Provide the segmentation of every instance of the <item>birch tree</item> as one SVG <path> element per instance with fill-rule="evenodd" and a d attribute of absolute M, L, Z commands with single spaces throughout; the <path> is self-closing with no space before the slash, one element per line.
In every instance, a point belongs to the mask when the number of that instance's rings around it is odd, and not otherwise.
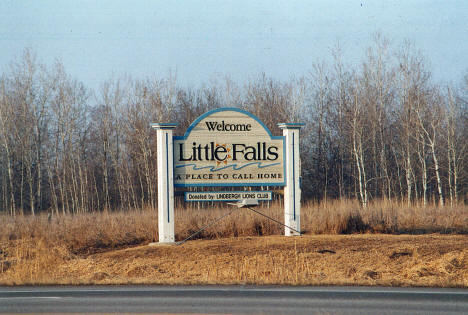
<path fill-rule="evenodd" d="M 0 137 L 2 146 L 5 152 L 4 157 L 4 163 L 7 167 L 8 179 L 8 183 L 9 189 L 4 188 L 5 190 L 9 190 L 9 200 L 7 199 L 5 200 L 9 201 L 9 211 L 11 215 L 16 215 L 16 207 L 14 183 L 14 177 L 12 163 L 13 158 L 11 132 L 12 134 L 12 126 L 13 118 L 14 114 L 12 110 L 13 108 L 10 103 L 7 90 L 6 83 L 4 77 L 0 81 L 0 97 L 1 95 L 0 104 Z"/>

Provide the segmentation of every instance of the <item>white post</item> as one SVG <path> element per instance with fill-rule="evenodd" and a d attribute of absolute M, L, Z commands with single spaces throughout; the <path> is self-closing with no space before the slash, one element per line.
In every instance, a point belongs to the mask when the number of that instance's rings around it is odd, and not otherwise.
<path fill-rule="evenodd" d="M 286 162 L 286 175 L 285 173 L 286 185 L 284 190 L 285 224 L 286 225 L 299 231 L 301 231 L 300 222 L 300 209 L 301 205 L 300 201 L 301 197 L 300 176 L 301 176 L 300 163 L 299 136 L 299 130 L 305 124 L 297 123 L 282 123 L 277 125 L 283 130 L 283 135 L 285 138 Z M 286 227 L 285 228 L 285 236 L 299 235 L 300 234 Z"/>
<path fill-rule="evenodd" d="M 154 123 L 150 126 L 157 130 L 157 159 L 158 181 L 158 225 L 159 243 L 172 243 L 175 241 L 174 218 L 174 198 L 173 169 L 173 130 L 176 128 L 177 124 L 171 123 Z"/>

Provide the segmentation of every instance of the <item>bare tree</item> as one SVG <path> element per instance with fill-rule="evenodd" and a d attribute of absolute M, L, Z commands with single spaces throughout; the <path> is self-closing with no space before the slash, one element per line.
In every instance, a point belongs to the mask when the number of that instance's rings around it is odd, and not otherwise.
<path fill-rule="evenodd" d="M 9 202 L 10 206 L 9 208 L 10 214 L 15 215 L 16 213 L 15 190 L 13 185 L 14 177 L 12 163 L 13 158 L 11 133 L 12 129 L 12 125 L 13 120 L 12 118 L 14 114 L 12 111 L 13 107 L 10 102 L 6 89 L 6 83 L 4 77 L 0 81 L 1 87 L 0 91 L 1 95 L 0 110 L 0 134 L 2 142 L 2 145 L 5 151 L 4 160 L 6 161 L 8 177 L 9 189 L 9 196 L 10 194 Z"/>
<path fill-rule="evenodd" d="M 468 104 L 462 101 L 462 97 L 458 95 L 455 95 L 451 87 L 447 87 L 446 106 L 444 114 L 445 118 L 446 140 L 447 145 L 448 177 L 449 192 L 451 205 L 457 204 L 459 200 L 459 180 L 464 163 L 465 164 L 468 148 L 467 136 L 463 131 L 463 113 L 467 113 Z M 467 77 L 467 84 L 468 82 L 468 75 Z"/>
<path fill-rule="evenodd" d="M 439 199 L 439 204 L 443 207 L 444 202 L 440 172 L 440 163 L 436 153 L 437 145 L 437 140 L 441 132 L 441 122 L 443 122 L 443 113 L 440 106 L 441 102 L 441 96 L 436 94 L 436 98 L 432 100 L 430 108 L 429 106 L 424 107 L 419 104 L 414 109 L 416 116 L 418 126 L 422 131 L 425 137 L 433 159 L 437 184 L 437 188 Z"/>
<path fill-rule="evenodd" d="M 393 112 L 394 92 L 394 80 L 395 72 L 391 67 L 392 64 L 389 49 L 390 42 L 380 34 L 377 33 L 374 37 L 374 46 L 368 48 L 366 62 L 364 62 L 362 71 L 363 75 L 362 85 L 364 90 L 363 100 L 366 106 L 371 139 L 371 150 L 372 154 L 373 172 L 371 180 L 376 183 L 374 185 L 374 196 L 386 197 L 391 200 L 391 186 L 388 165 L 386 148 L 388 145 L 390 126 L 388 119 L 389 112 Z"/>
<path fill-rule="evenodd" d="M 359 78 L 355 74 L 354 81 L 354 85 L 352 89 L 353 102 L 350 105 L 348 116 L 348 121 L 351 133 L 352 149 L 352 153 L 354 157 L 354 160 L 358 174 L 357 178 L 359 191 L 359 198 L 363 207 L 366 208 L 368 201 L 367 178 L 364 156 L 365 156 L 364 139 L 364 122 L 363 118 L 364 114 L 364 110 L 361 93 L 360 92 L 360 85 Z"/>

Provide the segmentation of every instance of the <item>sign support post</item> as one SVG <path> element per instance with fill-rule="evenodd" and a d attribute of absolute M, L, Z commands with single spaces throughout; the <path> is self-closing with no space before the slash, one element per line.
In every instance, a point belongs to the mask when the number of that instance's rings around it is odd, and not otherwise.
<path fill-rule="evenodd" d="M 285 225 L 292 227 L 297 231 L 301 231 L 300 224 L 300 211 L 301 205 L 300 201 L 301 197 L 300 176 L 301 176 L 300 167 L 299 135 L 299 130 L 305 124 L 297 123 L 281 123 L 277 125 L 283 130 L 283 136 L 285 137 L 286 157 L 286 175 L 285 173 L 286 185 L 284 191 Z M 285 227 L 285 236 L 301 235 L 287 227 Z"/>
<path fill-rule="evenodd" d="M 173 176 L 174 172 L 173 153 L 173 130 L 176 128 L 177 124 L 173 123 L 155 123 L 150 126 L 157 130 L 157 155 L 158 183 L 158 225 L 159 243 L 172 243 L 175 241 L 174 218 L 174 180 Z"/>

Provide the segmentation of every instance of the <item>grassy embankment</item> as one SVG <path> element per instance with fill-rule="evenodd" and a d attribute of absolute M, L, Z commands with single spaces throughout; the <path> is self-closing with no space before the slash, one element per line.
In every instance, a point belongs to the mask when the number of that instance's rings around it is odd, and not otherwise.
<path fill-rule="evenodd" d="M 304 284 L 381 285 L 445 286 L 468 287 L 468 207 L 463 205 L 451 207 L 419 206 L 408 207 L 381 201 L 373 203 L 365 210 L 352 201 L 304 205 L 302 209 L 302 227 L 307 233 L 301 237 L 281 237 L 283 228 L 245 209 L 241 209 L 200 235 L 206 240 L 191 241 L 181 246 L 148 247 L 144 245 L 157 239 L 157 219 L 155 211 L 142 211 L 56 216 L 35 216 L 1 217 L 2 225 L 0 232 L 0 284 L 17 284 L 166 283 L 170 284 L 213 283 Z M 231 209 L 176 209 L 176 239 L 181 240 L 206 223 Z M 260 210 L 282 221 L 282 209 L 278 205 Z"/>

